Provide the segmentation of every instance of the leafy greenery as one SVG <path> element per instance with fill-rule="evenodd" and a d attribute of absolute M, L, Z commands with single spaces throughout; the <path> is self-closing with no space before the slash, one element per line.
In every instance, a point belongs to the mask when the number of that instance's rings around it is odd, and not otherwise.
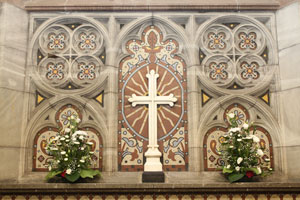
<path fill-rule="evenodd" d="M 256 131 L 255 127 L 251 124 L 246 123 L 240 128 L 237 122 L 237 117 L 232 113 L 228 114 L 229 122 L 229 128 L 228 132 L 224 136 L 220 151 L 224 161 L 223 170 L 222 170 L 224 174 L 227 174 L 228 179 L 231 183 L 239 180 L 246 176 L 250 178 L 255 175 L 264 176 L 270 174 L 271 169 L 269 161 L 266 157 L 263 159 L 264 152 L 259 143 L 260 139 L 256 136 L 255 131 Z"/>
<path fill-rule="evenodd" d="M 91 161 L 92 161 L 91 156 L 95 153 L 90 151 L 93 143 L 87 141 L 88 139 L 88 135 L 86 132 L 78 130 L 78 123 L 80 123 L 80 120 L 77 116 L 73 115 L 68 118 L 68 123 L 65 129 L 60 131 L 57 136 L 50 141 L 47 147 L 47 152 L 54 158 L 48 163 L 49 172 L 45 179 L 48 180 L 59 175 L 64 178 L 70 182 L 76 182 L 80 177 L 85 178 L 87 177 L 92 178 L 95 176 L 101 176 L 100 172 L 97 170 L 90 169 Z"/>

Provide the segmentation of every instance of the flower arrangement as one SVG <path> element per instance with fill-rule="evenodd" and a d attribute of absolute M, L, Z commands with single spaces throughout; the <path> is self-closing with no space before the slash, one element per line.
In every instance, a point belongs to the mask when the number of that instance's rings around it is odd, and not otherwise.
<path fill-rule="evenodd" d="M 249 179 L 255 176 L 260 176 L 264 177 L 270 174 L 272 170 L 270 167 L 270 159 L 264 158 L 263 162 L 260 162 L 264 154 L 264 149 L 261 148 L 259 144 L 260 140 L 255 134 L 255 128 L 252 124 L 244 123 L 242 127 L 240 128 L 237 123 L 235 114 L 231 113 L 227 115 L 229 119 L 229 128 L 228 132 L 224 136 L 225 140 L 221 145 L 221 154 L 224 161 L 223 172 L 231 183 L 239 180 L 245 177 Z"/>
<path fill-rule="evenodd" d="M 66 128 L 60 131 L 56 137 L 50 141 L 47 147 L 47 151 L 53 158 L 48 164 L 49 173 L 46 177 L 46 180 L 50 180 L 56 176 L 60 176 L 70 182 L 74 182 L 80 178 L 93 178 L 94 176 L 101 175 L 99 171 L 97 170 L 90 169 L 91 161 L 91 155 L 95 154 L 91 151 L 91 147 L 93 143 L 87 141 L 88 139 L 88 135 L 85 131 L 78 130 L 78 124 L 80 123 L 80 119 L 76 115 L 72 115 L 72 116 L 68 118 L 69 122 Z"/>

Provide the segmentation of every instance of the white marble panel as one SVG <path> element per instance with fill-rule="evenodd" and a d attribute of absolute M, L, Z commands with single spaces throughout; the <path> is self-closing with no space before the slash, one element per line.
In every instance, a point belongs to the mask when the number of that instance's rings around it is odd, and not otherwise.
<path fill-rule="evenodd" d="M 299 44 L 286 49 L 280 51 L 279 54 L 279 60 L 280 74 L 281 84 L 282 90 L 285 90 L 293 88 L 298 87 L 300 86 L 300 66 L 299 68 L 300 59 L 299 54 L 300 56 L 300 42 Z"/>
<path fill-rule="evenodd" d="M 280 94 L 281 96 L 281 114 L 282 122 L 281 126 L 283 130 L 285 141 L 284 147 L 285 146 L 297 146 L 300 148 L 299 142 L 300 140 L 300 125 L 299 121 L 300 117 L 300 103 L 299 99 L 300 93 L 300 88 L 296 88 L 298 89 L 293 89 L 281 92 Z"/>
<path fill-rule="evenodd" d="M 288 176 L 290 180 L 295 179 L 299 179 L 300 177 L 300 163 L 298 157 L 299 159 L 300 150 L 300 146 L 295 146 L 293 147 L 288 147 L 286 148 L 287 158 L 287 166 Z M 299 139 L 298 140 L 299 142 Z"/>
<path fill-rule="evenodd" d="M 299 38 L 300 32 L 300 9 L 299 2 L 296 2 L 279 10 L 276 14 L 277 27 L 278 39 L 278 44 L 279 50 L 287 48 L 296 44 L 300 44 L 300 36 Z"/>
<path fill-rule="evenodd" d="M 17 180 L 19 174 L 20 156 L 20 148 L 12 147 L 5 147 L 1 146 L 0 149 L 1 154 L 0 159 L 0 164 L 1 162 L 0 169 L 1 173 L 0 174 L 0 180 L 10 180 L 12 181 Z"/>
<path fill-rule="evenodd" d="M 5 89 L 1 88 L 0 91 L 1 100 L 0 107 L 0 128 L 1 126 L 0 136 L 1 140 L 0 141 L 0 146 L 10 146 L 17 147 L 21 146 L 21 137 L 23 132 L 22 127 L 23 116 L 22 115 L 24 102 L 23 101 L 24 97 L 24 93 L 23 92 L 13 91 L 9 89 Z"/>

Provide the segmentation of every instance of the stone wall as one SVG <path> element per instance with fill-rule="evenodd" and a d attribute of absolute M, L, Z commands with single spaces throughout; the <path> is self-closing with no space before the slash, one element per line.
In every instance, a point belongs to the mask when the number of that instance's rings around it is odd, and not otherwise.
<path fill-rule="evenodd" d="M 284 143 L 283 149 L 285 149 L 287 170 L 290 177 L 300 177 L 299 171 L 294 169 L 299 168 L 300 164 L 296 158 L 299 152 L 300 130 L 299 122 L 300 114 L 298 111 L 300 108 L 300 104 L 298 100 L 300 93 L 299 85 L 300 85 L 299 55 L 300 49 L 300 41 L 299 37 L 300 29 L 300 6 L 299 2 L 290 5 L 276 12 L 278 40 L 280 75 L 279 73 L 281 89 L 277 92 L 280 99 L 281 103 L 280 109 L 281 115 L 280 119 Z"/>
<path fill-rule="evenodd" d="M 1 113 L 1 137 L 0 146 L 2 154 L 0 158 L 0 163 L 1 179 L 17 179 L 22 165 L 20 162 L 20 157 L 26 146 L 23 140 L 23 135 L 27 122 L 27 118 L 24 114 L 27 107 L 25 97 L 28 93 L 25 84 L 27 46 L 28 40 L 28 13 L 25 11 L 6 3 L 1 3 L 0 27 L 0 89 L 1 103 L 0 107 Z"/>
<path fill-rule="evenodd" d="M 189 160 L 184 167 L 187 172 L 177 176 L 183 177 L 189 172 L 202 174 L 216 181 L 221 180 L 218 172 L 212 172 L 220 163 L 217 155 L 209 144 L 215 142 L 212 137 L 219 137 L 224 133 L 226 126 L 226 118 L 224 113 L 237 111 L 243 115 L 245 120 L 255 121 L 260 128 L 260 135 L 268 149 L 276 175 L 284 174 L 292 178 L 300 178 L 299 171 L 300 163 L 295 159 L 299 150 L 299 123 L 300 115 L 297 111 L 300 107 L 299 100 L 299 72 L 297 64 L 299 60 L 300 7 L 297 1 L 277 11 L 257 12 L 253 11 L 229 12 L 217 12 L 211 11 L 203 13 L 189 11 L 173 12 L 169 11 L 153 12 L 140 11 L 128 13 L 119 11 L 111 12 L 55 12 L 51 11 L 37 12 L 25 11 L 7 3 L 1 3 L 0 28 L 0 65 L 1 119 L 0 148 L 4 155 L 0 157 L 0 176 L 0 180 L 15 180 L 32 176 L 39 178 L 43 176 L 46 168 L 43 164 L 47 158 L 43 153 L 42 137 L 51 137 L 57 128 L 62 126 L 63 114 L 67 115 L 69 111 L 82 116 L 81 128 L 88 130 L 99 136 L 100 153 L 96 156 L 103 171 L 108 174 L 118 174 L 120 169 L 120 143 L 118 122 L 118 107 L 120 98 L 118 86 L 120 70 L 123 70 L 120 63 L 128 54 L 125 43 L 131 39 L 141 40 L 143 30 L 152 25 L 159 27 L 165 39 L 172 38 L 178 45 L 178 54 L 186 63 L 187 83 L 187 129 L 188 139 L 185 144 L 189 147 L 184 150 Z M 80 58 L 83 63 L 92 61 L 96 63 L 96 79 L 90 79 L 83 83 L 75 78 L 78 73 L 73 65 Z M 52 32 L 59 36 L 61 29 L 69 41 L 70 51 L 63 52 L 53 49 L 47 49 L 47 36 Z M 77 50 L 76 38 L 80 29 L 89 34 L 94 32 L 98 39 L 95 43 L 97 50 Z M 55 82 L 53 78 L 45 78 L 49 73 L 44 69 L 51 62 L 56 62 L 59 58 L 63 58 L 66 66 L 61 72 L 63 78 Z M 211 75 L 213 71 L 209 71 L 212 62 L 220 63 L 224 57 L 229 64 L 226 78 L 217 82 Z M 209 49 L 207 45 L 211 42 L 207 36 L 211 32 L 225 34 L 223 42 L 235 46 L 231 50 L 218 46 L 221 39 L 213 44 L 218 49 Z M 253 61 L 257 61 L 257 73 L 241 79 L 241 63 Z M 236 37 L 254 32 L 257 46 L 246 49 L 240 46 L 242 40 Z M 170 171 L 167 176 L 171 180 L 176 179 Z"/>

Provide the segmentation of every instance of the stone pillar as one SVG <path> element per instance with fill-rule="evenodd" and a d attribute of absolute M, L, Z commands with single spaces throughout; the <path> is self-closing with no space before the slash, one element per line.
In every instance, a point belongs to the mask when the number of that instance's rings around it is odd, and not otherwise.
<path fill-rule="evenodd" d="M 27 45 L 28 25 L 28 13 L 7 3 L 2 3 L 0 10 L 0 103 L 0 112 L 1 116 L 0 121 L 0 150 L 1 154 L 0 159 L 0 180 L 14 180 L 18 178 L 21 164 L 20 161 L 21 150 L 26 146 L 21 142 L 25 127 L 23 126 L 25 118 L 23 114 L 24 104 L 24 97 L 26 93 L 25 88 L 25 77 Z"/>
<path fill-rule="evenodd" d="M 300 125 L 299 121 L 300 117 L 300 103 L 299 99 L 300 93 L 300 37 L 300 3 L 298 1 L 277 11 L 276 18 L 278 38 L 279 60 L 281 90 L 277 92 L 280 97 L 281 103 L 280 109 L 281 113 L 281 120 L 282 134 L 284 135 L 283 148 L 283 152 L 285 153 L 286 161 L 285 166 L 287 169 L 288 176 L 291 178 L 300 178 L 299 167 L 300 169 L 300 163 L 298 159 L 300 151 L 300 147 L 299 143 L 300 139 Z"/>

